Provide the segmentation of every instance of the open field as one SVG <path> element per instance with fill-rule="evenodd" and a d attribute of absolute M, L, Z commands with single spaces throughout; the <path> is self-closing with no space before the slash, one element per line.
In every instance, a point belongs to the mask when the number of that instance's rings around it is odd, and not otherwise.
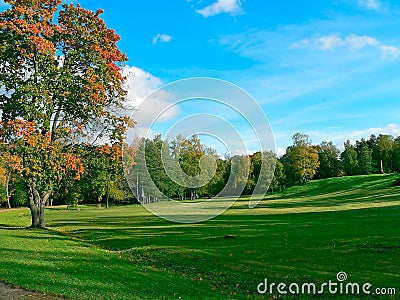
<path fill-rule="evenodd" d="M 269 297 L 257 295 L 257 284 L 267 278 L 271 282 L 299 283 L 312 282 L 319 284 L 336 279 L 336 274 L 342 271 L 347 273 L 349 282 L 372 283 L 374 287 L 396 288 L 398 296 L 390 297 L 397 300 L 400 293 L 400 187 L 391 187 L 396 175 L 373 175 L 330 179 L 310 182 L 303 186 L 292 187 L 281 193 L 267 196 L 256 209 L 248 209 L 246 198 L 241 199 L 223 215 L 207 222 L 196 224 L 174 224 L 151 215 L 143 207 L 135 205 L 109 208 L 83 207 L 79 210 L 68 211 L 63 208 L 53 208 L 46 211 L 48 230 L 25 229 L 30 223 L 29 210 L 16 210 L 0 214 L 0 279 L 21 287 L 78 299 L 261 299 Z"/>

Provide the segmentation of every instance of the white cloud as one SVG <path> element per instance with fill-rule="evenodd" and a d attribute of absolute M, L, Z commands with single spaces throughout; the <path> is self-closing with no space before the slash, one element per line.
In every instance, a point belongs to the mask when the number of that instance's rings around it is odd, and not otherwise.
<path fill-rule="evenodd" d="M 241 7 L 242 5 L 242 1 L 240 0 L 217 0 L 216 2 L 202 9 L 198 10 L 196 10 L 196 12 L 206 18 L 208 17 L 217 15 L 223 13 L 228 13 L 232 15 L 237 15 L 243 13 L 243 11 Z"/>
<path fill-rule="evenodd" d="M 128 93 L 128 98 L 131 105 L 136 106 L 140 105 L 147 96 L 156 89 L 162 85 L 162 82 L 160 78 L 154 76 L 148 72 L 136 67 L 132 67 L 126 66 L 123 71 L 123 75 L 127 77 L 126 86 Z"/>
<path fill-rule="evenodd" d="M 335 144 L 341 149 L 343 149 L 343 145 L 346 140 L 350 140 L 350 142 L 354 144 L 358 140 L 360 141 L 362 138 L 369 139 L 371 135 L 377 136 L 380 134 L 391 135 L 396 138 L 396 137 L 400 136 L 400 124 L 391 123 L 386 126 L 379 129 L 379 127 L 353 131 L 339 132 L 334 133 L 329 130 L 325 131 L 314 131 L 309 133 L 313 141 L 317 144 L 323 141 L 331 141 Z"/>
<path fill-rule="evenodd" d="M 362 48 L 368 46 L 379 46 L 380 44 L 376 39 L 368 36 L 358 36 L 353 34 L 348 36 L 347 36 L 344 41 L 345 45 L 347 45 L 350 49 L 354 51 Z"/>
<path fill-rule="evenodd" d="M 383 127 L 377 127 L 357 130 L 353 131 L 347 130 L 342 130 L 338 127 L 333 127 L 322 130 L 318 130 L 310 131 L 306 132 L 310 137 L 314 145 L 320 144 L 324 141 L 327 142 L 332 141 L 340 150 L 344 149 L 344 144 L 348 139 L 353 144 L 355 144 L 357 140 L 359 141 L 363 138 L 368 140 L 373 133 L 376 137 L 380 134 L 391 135 L 396 138 L 400 136 L 400 124 L 391 123 Z M 297 131 L 295 130 L 291 130 L 287 131 L 283 131 L 275 134 L 278 146 L 274 149 L 278 156 L 282 156 L 286 151 L 286 147 L 292 144 L 291 136 Z"/>
<path fill-rule="evenodd" d="M 157 34 L 157 35 L 153 37 L 152 43 L 155 44 L 159 42 L 163 42 L 167 43 L 171 41 L 172 41 L 173 37 L 167 34 L 159 34 L 161 33 Z"/>
<path fill-rule="evenodd" d="M 381 1 L 377 0 L 359 0 L 359 5 L 368 9 L 374 10 L 378 10 L 381 9 L 382 5 Z"/>
<path fill-rule="evenodd" d="M 329 35 L 331 36 L 324 36 L 320 38 L 315 41 L 319 46 L 320 48 L 324 50 L 328 50 L 333 48 L 341 44 L 342 42 L 342 41 L 338 36 L 334 35 Z"/>
<path fill-rule="evenodd" d="M 148 118 L 153 115 L 154 111 L 159 112 L 163 108 L 169 106 L 168 98 L 172 97 L 161 90 L 156 93 L 153 93 L 163 85 L 163 84 L 160 78 L 154 76 L 148 72 L 136 67 L 125 67 L 124 73 L 127 77 L 127 85 L 129 105 L 138 111 L 134 111 L 134 116 L 135 120 L 143 124 L 153 121 L 154 120 Z M 177 114 L 177 109 L 170 109 L 163 114 L 160 118 L 161 121 L 165 121 L 174 118 Z"/>
<path fill-rule="evenodd" d="M 380 45 L 379 48 L 382 52 L 383 57 L 398 57 L 400 54 L 400 48 L 394 46 Z"/>
<path fill-rule="evenodd" d="M 158 122 L 168 121 L 176 117 L 179 113 L 179 109 L 175 106 L 169 109 L 166 109 L 169 105 L 171 96 L 159 89 L 157 93 L 153 93 L 163 85 L 162 79 L 156 77 L 140 68 L 126 66 L 123 71 L 123 75 L 127 77 L 126 84 L 126 88 L 128 92 L 128 106 L 131 107 L 131 112 L 128 112 L 137 123 L 134 129 L 128 132 L 128 140 L 132 139 L 136 136 L 142 137 L 147 135 L 148 132 L 152 136 L 152 130 L 150 128 L 152 122 L 157 118 Z M 160 117 L 159 112 L 165 109 L 165 110 Z"/>
<path fill-rule="evenodd" d="M 276 147 L 275 152 L 276 153 L 278 157 L 282 157 L 286 152 L 286 149 L 282 147 Z"/>
<path fill-rule="evenodd" d="M 295 43 L 290 46 L 290 49 L 303 48 L 307 48 L 314 47 L 321 50 L 330 50 L 341 47 L 346 47 L 352 51 L 356 51 L 366 47 L 373 47 L 379 50 L 384 58 L 391 57 L 398 57 L 400 54 L 400 48 L 395 46 L 390 45 L 386 45 L 374 38 L 369 36 L 362 36 L 351 34 L 344 38 L 337 35 L 327 35 L 310 39 L 305 39 L 299 42 Z"/>
<path fill-rule="evenodd" d="M 395 137 L 396 137 L 400 136 L 400 124 L 390 123 L 392 124 L 388 124 L 386 127 L 380 128 L 370 128 L 363 130 L 351 132 L 347 134 L 347 138 L 350 139 L 355 140 L 359 140 L 362 138 L 369 138 L 372 134 L 377 135 L 382 134 L 391 135 Z M 342 135 L 337 136 L 339 137 L 346 138 L 346 134 Z"/>

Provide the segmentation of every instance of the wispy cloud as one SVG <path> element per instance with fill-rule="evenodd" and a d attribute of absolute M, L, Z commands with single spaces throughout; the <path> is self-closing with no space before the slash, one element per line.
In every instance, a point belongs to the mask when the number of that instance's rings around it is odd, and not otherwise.
<path fill-rule="evenodd" d="M 369 139 L 371 135 L 376 135 L 382 134 L 391 135 L 396 138 L 400 136 L 400 124 L 391 123 L 384 127 L 377 127 L 364 129 L 353 131 L 332 132 L 326 131 L 313 131 L 309 133 L 311 137 L 315 143 L 319 143 L 323 141 L 333 141 L 341 149 L 343 149 L 343 144 L 346 140 L 350 140 L 353 144 L 358 140 L 365 139 Z"/>
<path fill-rule="evenodd" d="M 237 15 L 243 13 L 242 7 L 242 1 L 240 0 L 217 0 L 216 2 L 202 9 L 198 10 L 196 10 L 196 12 L 206 18 L 220 14 L 225 13 L 227 13 L 233 15 Z"/>
<path fill-rule="evenodd" d="M 382 134 L 391 135 L 396 138 L 400 136 L 400 124 L 395 123 L 391 123 L 383 127 L 374 127 L 355 130 L 351 130 L 338 127 L 332 128 L 328 128 L 317 130 L 290 130 L 275 132 L 275 136 L 278 146 L 275 151 L 281 157 L 285 152 L 285 147 L 292 144 L 291 137 L 296 132 L 303 132 L 309 135 L 314 145 L 317 145 L 325 141 L 326 142 L 332 141 L 340 150 L 344 150 L 344 143 L 349 139 L 351 143 L 355 144 L 358 139 L 359 142 L 362 138 L 369 139 L 371 135 L 376 135 Z"/>
<path fill-rule="evenodd" d="M 322 50 L 331 50 L 336 48 L 345 47 L 352 51 L 356 51 L 368 47 L 373 47 L 379 50 L 383 57 L 398 57 L 400 54 L 400 48 L 392 45 L 388 45 L 384 44 L 375 38 L 370 36 L 361 36 L 353 34 L 346 36 L 348 37 L 343 38 L 338 35 L 333 34 L 331 35 L 326 35 L 309 39 L 304 39 L 299 42 L 295 43 L 290 46 L 291 49 L 302 48 L 316 48 Z"/>
<path fill-rule="evenodd" d="M 162 34 L 158 33 L 157 35 L 153 37 L 152 43 L 155 44 L 159 42 L 162 42 L 167 43 L 172 41 L 173 37 L 167 34 Z"/>
<path fill-rule="evenodd" d="M 138 106 L 149 94 L 162 85 L 162 82 L 160 78 L 156 77 L 142 69 L 132 66 L 126 66 L 123 71 L 123 75 L 127 77 L 126 86 L 128 93 L 128 97 L 130 104 L 134 106 Z"/>
<path fill-rule="evenodd" d="M 359 0 L 359 5 L 368 9 L 373 10 L 380 10 L 382 7 L 382 2 L 379 0 Z"/>
<path fill-rule="evenodd" d="M 386 67 L 394 61 L 374 59 L 376 48 L 357 57 L 351 53 L 362 47 L 380 47 L 380 53 L 384 56 L 397 56 L 398 48 L 393 46 L 384 45 L 370 37 L 362 37 L 351 35 L 344 39 L 336 35 L 320 37 L 318 42 L 314 39 L 304 39 L 296 43 L 301 36 L 306 37 L 312 35 L 319 28 L 325 31 L 326 27 L 330 29 L 332 24 L 320 23 L 309 26 L 289 26 L 279 27 L 276 31 L 258 30 L 249 30 L 241 34 L 223 36 L 218 41 L 221 46 L 244 57 L 252 59 L 262 65 L 263 70 L 269 70 L 262 74 L 248 79 L 248 86 L 252 88 L 256 85 L 255 91 L 262 90 L 257 97 L 264 103 L 277 106 L 281 103 L 292 102 L 301 98 L 309 104 L 318 96 L 314 94 L 332 89 L 332 95 L 338 90 L 338 86 L 359 80 L 369 74 L 376 74 L 377 69 Z M 301 53 L 290 50 L 297 47 L 307 49 L 311 48 L 320 50 L 325 49 L 319 53 L 312 51 L 305 51 Z M 347 51 L 333 55 L 332 51 L 326 51 L 340 46 Z M 254 69 L 258 72 L 260 66 Z"/>
<path fill-rule="evenodd" d="M 396 137 L 400 136 L 400 124 L 392 123 L 390 125 L 389 123 L 386 127 L 380 128 L 370 128 L 363 130 L 356 131 L 342 134 L 337 136 L 336 138 L 338 139 L 343 138 L 341 139 L 346 138 L 355 140 L 363 138 L 368 138 L 373 134 L 377 135 L 380 134 L 384 134 L 391 135 L 395 137 Z"/>

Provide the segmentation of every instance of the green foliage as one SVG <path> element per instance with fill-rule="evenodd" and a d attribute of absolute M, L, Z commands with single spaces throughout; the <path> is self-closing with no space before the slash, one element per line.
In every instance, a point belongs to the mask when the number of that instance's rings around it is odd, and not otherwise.
<path fill-rule="evenodd" d="M 329 178 L 338 176 L 340 172 L 340 165 L 339 156 L 340 152 L 332 142 L 324 142 L 319 146 L 317 147 L 320 164 L 316 177 L 321 179 L 325 178 Z"/>
<path fill-rule="evenodd" d="M 372 164 L 372 151 L 368 146 L 368 145 L 364 139 L 362 139 L 361 142 L 357 142 L 356 146 L 356 150 L 358 154 L 358 162 L 359 174 L 371 174 L 373 169 Z"/>
<path fill-rule="evenodd" d="M 235 155 L 230 160 L 230 175 L 231 181 L 227 183 L 229 186 L 228 195 L 230 194 L 237 195 L 242 193 L 247 194 L 242 192 L 249 183 L 248 181 L 251 170 L 251 162 L 249 157 L 245 155 Z"/>
<path fill-rule="evenodd" d="M 274 177 L 271 183 L 270 188 L 273 193 L 276 190 L 284 188 L 286 184 L 286 176 L 284 168 L 284 165 L 280 162 L 282 161 L 277 160 L 276 162 L 274 174 Z"/>
<path fill-rule="evenodd" d="M 353 175 L 357 174 L 358 168 L 358 154 L 354 147 L 350 142 L 351 141 L 347 140 L 344 145 L 345 149 L 341 154 L 341 159 L 343 164 L 343 168 L 346 175 Z"/>
<path fill-rule="evenodd" d="M 160 135 L 151 140 L 144 140 L 138 141 L 137 152 L 142 154 L 137 156 L 136 175 L 130 179 L 134 189 L 139 185 L 138 196 L 147 195 L 158 198 L 164 194 L 171 198 L 182 198 L 189 195 L 192 200 L 195 196 L 208 197 L 218 195 L 222 190 L 224 195 L 234 195 L 240 193 L 247 195 L 268 189 L 272 192 L 283 189 L 294 184 L 303 183 L 313 178 L 330 178 L 338 176 L 378 173 L 376 166 L 385 153 L 390 166 L 383 164 L 386 169 L 394 171 L 400 169 L 397 157 L 400 157 L 400 143 L 398 138 L 394 140 L 389 136 L 379 135 L 378 139 L 373 136 L 367 141 L 363 139 L 354 145 L 348 140 L 344 145 L 345 150 L 341 153 L 332 142 L 324 142 L 317 146 L 313 146 L 307 135 L 299 133 L 293 136 L 293 145 L 287 148 L 286 154 L 279 159 L 271 152 L 257 152 L 251 155 L 235 156 L 222 159 L 217 156 L 216 151 L 202 144 L 198 136 L 187 139 L 179 136 L 171 142 L 163 141 Z M 152 180 L 146 180 L 144 164 L 146 164 Z M 197 186 L 196 188 L 187 188 L 184 186 Z M 261 174 L 261 166 L 265 166 Z M 204 180 L 203 186 L 198 184 Z"/>
<path fill-rule="evenodd" d="M 400 173 L 400 137 L 397 137 L 394 141 L 392 152 L 392 163 L 393 171 L 399 173 Z"/>
<path fill-rule="evenodd" d="M 252 188 L 246 187 L 247 194 L 251 194 L 253 193 L 258 194 L 269 190 L 273 191 L 284 185 L 284 177 L 283 166 L 278 160 L 275 153 L 271 151 L 266 151 L 262 152 L 257 152 L 250 156 L 251 163 L 250 172 L 250 182 L 254 182 L 254 186 Z"/>
<path fill-rule="evenodd" d="M 400 186 L 400 178 L 397 178 L 392 184 L 392 186 Z"/>
<path fill-rule="evenodd" d="M 318 150 L 312 146 L 311 141 L 308 135 L 300 133 L 296 133 L 293 137 L 293 146 L 289 147 L 286 152 L 288 159 L 287 163 L 289 164 L 292 171 L 292 176 L 294 175 L 298 181 L 305 182 L 314 177 L 320 164 L 318 154 Z"/>
<path fill-rule="evenodd" d="M 392 171 L 393 168 L 392 164 L 392 160 L 394 143 L 393 136 L 389 135 L 384 135 L 380 134 L 377 139 L 377 146 L 379 153 L 379 158 L 381 159 L 382 163 L 382 170 L 379 170 L 383 173 Z"/>
<path fill-rule="evenodd" d="M 28 197 L 25 184 L 23 181 L 19 180 L 20 181 L 13 182 L 13 184 L 12 188 L 14 192 L 10 200 L 12 208 L 13 207 L 25 207 L 29 205 L 28 201 Z"/>
<path fill-rule="evenodd" d="M 4 206 L 5 205 L 7 200 L 7 196 L 5 187 L 4 187 L 0 185 L 0 207 Z"/>
<path fill-rule="evenodd" d="M 59 182 L 74 171 L 74 180 L 79 180 L 83 171 L 79 159 L 69 151 L 77 141 L 95 143 L 99 138 L 106 137 L 113 143 L 121 142 L 127 126 L 132 125 L 131 119 L 121 114 L 126 98 L 126 92 L 123 87 L 122 65 L 127 59 L 116 46 L 120 38 L 113 30 L 109 29 L 100 17 L 102 10 L 94 12 L 84 9 L 80 5 L 66 4 L 61 6 L 61 0 L 25 1 L 6 0 L 11 6 L 0 14 L 0 85 L 4 91 L 0 96 L 0 109 L 2 113 L 0 123 L 0 140 L 9 146 L 10 153 L 20 159 L 15 168 L 18 177 L 25 181 L 31 210 L 33 227 L 44 227 L 44 206 L 49 200 Z M 106 174 L 102 179 L 110 186 L 112 179 Z M 97 190 L 99 197 L 106 192 Z M 70 193 L 67 198 L 77 198 Z"/>

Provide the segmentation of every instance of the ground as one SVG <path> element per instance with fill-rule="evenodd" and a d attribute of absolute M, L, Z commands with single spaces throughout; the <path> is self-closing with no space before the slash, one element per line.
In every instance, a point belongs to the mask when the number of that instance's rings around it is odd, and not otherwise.
<path fill-rule="evenodd" d="M 81 210 L 69 211 L 64 207 L 48 209 L 46 215 L 48 228 L 44 230 L 28 229 L 30 218 L 28 209 L 16 210 L 0 214 L 0 279 L 21 287 L 76 299 L 269 299 L 256 293 L 257 285 L 266 278 L 271 282 L 299 283 L 313 281 L 320 283 L 335 279 L 339 272 L 347 272 L 349 282 L 370 282 L 376 287 L 393 287 L 400 291 L 400 188 L 391 186 L 398 175 L 373 175 L 313 181 L 301 186 L 291 188 L 282 193 L 267 196 L 256 209 L 248 210 L 248 198 L 242 198 L 226 213 L 212 220 L 197 224 L 177 224 L 160 219 L 152 215 L 139 205 L 111 207 L 107 209 L 82 205 Z M 398 299 L 397 295 L 381 299 Z"/>
<path fill-rule="evenodd" d="M 41 293 L 37 292 L 24 290 L 19 288 L 16 288 L 11 285 L 0 282 L 0 300 L 18 299 L 25 300 L 31 299 L 46 300 L 53 300 L 64 299 L 64 298 L 53 296 L 46 295 L 45 293 Z"/>

